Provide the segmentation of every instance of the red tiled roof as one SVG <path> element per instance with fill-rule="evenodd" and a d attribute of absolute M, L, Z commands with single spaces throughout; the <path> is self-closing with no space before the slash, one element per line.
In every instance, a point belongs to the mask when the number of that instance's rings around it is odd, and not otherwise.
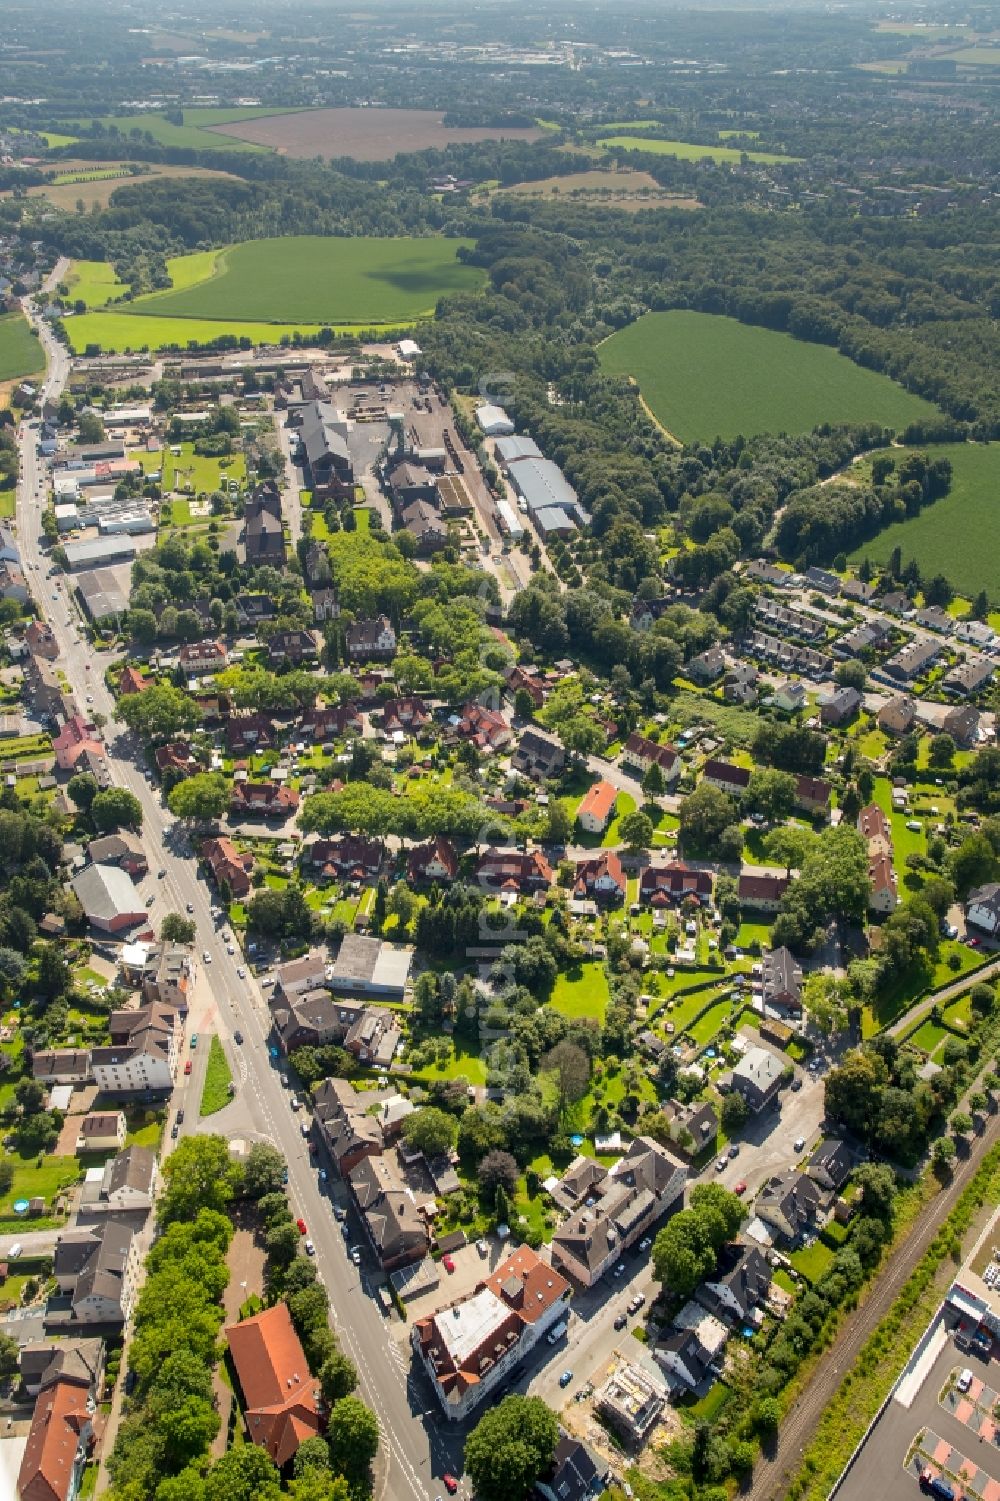
<path fill-rule="evenodd" d="M 247 1429 L 252 1441 L 266 1449 L 280 1469 L 290 1460 L 304 1439 L 319 1433 L 321 1426 L 315 1381 L 310 1375 L 306 1358 L 286 1304 L 279 1304 L 225 1330 L 232 1358 L 245 1400 Z"/>
<path fill-rule="evenodd" d="M 581 803 L 578 813 L 578 817 L 589 816 L 600 822 L 606 822 L 615 805 L 617 797 L 617 789 L 606 780 L 600 780 L 591 786 Z"/>
<path fill-rule="evenodd" d="M 90 1421 L 87 1409 L 87 1391 L 76 1382 L 59 1379 L 40 1393 L 37 1400 L 17 1482 L 17 1493 L 21 1501 L 66 1501 L 79 1443 Z"/>

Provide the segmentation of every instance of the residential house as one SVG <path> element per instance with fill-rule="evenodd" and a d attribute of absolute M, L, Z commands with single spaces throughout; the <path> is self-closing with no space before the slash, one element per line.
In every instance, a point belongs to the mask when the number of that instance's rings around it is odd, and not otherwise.
<path fill-rule="evenodd" d="M 382 723 L 384 733 L 389 736 L 401 733 L 415 735 L 431 721 L 431 712 L 422 698 L 416 694 L 388 699 L 383 706 Z"/>
<path fill-rule="evenodd" d="M 726 657 L 720 646 L 716 645 L 699 654 L 690 660 L 687 665 L 687 673 L 695 682 L 705 685 L 715 681 L 726 672 Z"/>
<path fill-rule="evenodd" d="M 838 1193 L 846 1181 L 852 1167 L 851 1154 L 843 1141 L 836 1139 L 826 1138 L 816 1147 L 806 1166 L 807 1173 L 819 1183 L 821 1187 Z"/>
<path fill-rule="evenodd" d="M 305 711 L 299 722 L 299 729 L 304 739 L 318 743 L 326 743 L 350 735 L 362 735 L 364 726 L 361 713 L 353 702 L 346 701 L 338 705 L 330 705 Z"/>
<path fill-rule="evenodd" d="M 379 1117 L 371 1112 L 372 1102 L 379 1097 L 372 1091 L 357 1092 L 349 1081 L 330 1077 L 317 1087 L 314 1094 L 314 1117 L 325 1145 L 340 1175 L 346 1178 L 363 1157 L 381 1155 L 385 1146 L 385 1138 Z"/>
<path fill-rule="evenodd" d="M 517 693 L 523 691 L 528 695 L 535 710 L 543 706 L 546 693 L 546 685 L 535 668 L 515 666 L 506 669 L 505 678 L 507 689 L 512 697 L 516 697 Z"/>
<path fill-rule="evenodd" d="M 829 814 L 832 792 L 832 786 L 821 778 L 798 774 L 795 776 L 796 794 L 796 803 L 800 810 L 815 816 L 821 814 L 826 818 Z"/>
<path fill-rule="evenodd" d="M 642 1445 L 659 1419 L 666 1402 L 667 1391 L 647 1366 L 620 1360 L 614 1367 L 608 1379 L 594 1396 L 595 1409 L 606 1422 L 634 1446 Z"/>
<path fill-rule="evenodd" d="M 966 920 L 968 924 L 990 935 L 996 935 L 1000 926 L 1000 883 L 988 883 L 970 892 L 965 905 Z"/>
<path fill-rule="evenodd" d="M 803 683 L 795 680 L 787 680 L 776 686 L 766 699 L 766 703 L 788 714 L 795 713 L 808 706 L 808 693 Z"/>
<path fill-rule="evenodd" d="M 561 1429 L 550 1468 L 535 1482 L 535 1490 L 542 1501 L 595 1501 L 604 1489 L 609 1475 L 606 1461 L 597 1459 L 594 1453 L 578 1438 Z"/>
<path fill-rule="evenodd" d="M 18 1359 L 18 1368 L 22 1386 L 29 1396 L 35 1397 L 43 1387 L 47 1387 L 60 1378 L 67 1378 L 89 1390 L 99 1379 L 103 1369 L 105 1348 L 103 1339 L 80 1337 L 71 1342 L 57 1339 L 40 1339 L 21 1344 Z"/>
<path fill-rule="evenodd" d="M 695 1391 L 716 1374 L 717 1359 L 712 1352 L 703 1345 L 695 1329 L 681 1329 L 674 1331 L 658 1341 L 656 1348 L 656 1359 L 670 1374 L 677 1378 L 691 1391 Z"/>
<path fill-rule="evenodd" d="M 674 601 L 672 596 L 665 595 L 650 599 L 643 599 L 638 596 L 633 598 L 630 613 L 630 624 L 633 629 L 643 633 L 649 631 L 655 622 L 661 618 L 667 609 Z"/>
<path fill-rule="evenodd" d="M 796 637 L 808 642 L 816 639 L 824 634 L 824 624 L 820 619 L 786 607 L 769 598 L 761 596 L 755 601 L 755 613 L 757 618 L 763 622 L 765 626 L 780 635 Z"/>
<path fill-rule="evenodd" d="M 599 780 L 590 787 L 581 802 L 577 812 L 577 818 L 584 831 L 593 834 L 603 834 L 614 812 L 617 799 L 617 789 L 610 783 L 605 780 Z"/>
<path fill-rule="evenodd" d="M 47 1087 L 62 1085 L 75 1085 L 88 1083 L 91 1077 L 91 1055 L 88 1048 L 66 1048 L 53 1050 L 44 1050 L 33 1053 L 31 1059 L 32 1078 Z"/>
<path fill-rule="evenodd" d="M 874 585 L 854 579 L 847 579 L 841 583 L 840 592 L 843 598 L 858 603 L 869 603 L 874 599 L 876 591 Z"/>
<path fill-rule="evenodd" d="M 160 1098 L 170 1094 L 176 1077 L 182 1030 L 176 1013 L 170 1008 L 154 1003 L 143 1005 L 134 1010 L 114 1012 L 109 1019 L 110 1045 L 94 1047 L 91 1056 L 93 1074 L 99 1090 L 111 1097 Z"/>
<path fill-rule="evenodd" d="M 320 1435 L 324 1427 L 319 1383 L 310 1373 L 308 1363 L 286 1302 L 282 1301 L 224 1329 L 242 1398 L 245 1427 L 249 1441 L 265 1449 L 279 1470 L 289 1464 L 303 1441 Z"/>
<path fill-rule="evenodd" d="M 194 979 L 195 968 L 193 956 L 189 948 L 183 945 L 164 941 L 152 946 L 147 953 L 140 979 L 143 998 L 146 1003 L 169 1008 L 185 1016 L 189 1009 L 190 994 Z"/>
<path fill-rule="evenodd" d="M 869 854 L 891 854 L 893 848 L 892 831 L 889 819 L 877 804 L 871 804 L 862 809 L 858 817 L 858 828 L 868 847 Z"/>
<path fill-rule="evenodd" d="M 569 1282 L 526 1245 L 521 1245 L 470 1293 L 437 1313 L 416 1321 L 410 1336 L 415 1359 L 421 1363 L 447 1419 L 460 1422 L 499 1388 L 507 1385 L 512 1374 L 546 1334 L 568 1317 L 568 1305 L 572 1292 Z"/>
<path fill-rule="evenodd" d="M 960 705 L 948 710 L 941 723 L 941 728 L 944 733 L 950 734 L 958 746 L 964 749 L 976 747 L 979 737 L 980 713 L 971 704 Z"/>
<path fill-rule="evenodd" d="M 370 1243 L 384 1270 L 388 1272 L 422 1259 L 430 1248 L 426 1226 L 418 1211 L 411 1191 L 406 1188 L 392 1156 L 362 1157 L 348 1175 L 348 1183 Z"/>
<path fill-rule="evenodd" d="M 139 1242 L 132 1229 L 112 1217 L 98 1224 L 64 1231 L 56 1243 L 52 1273 L 61 1294 L 69 1299 L 73 1325 L 110 1325 L 128 1323 L 134 1306 L 141 1263 Z"/>
<path fill-rule="evenodd" d="M 439 551 L 446 547 L 451 539 L 448 525 L 434 505 L 423 499 L 417 499 L 404 507 L 401 513 L 401 520 L 406 531 L 414 540 L 416 554 L 425 556 Z"/>
<path fill-rule="evenodd" d="M 120 1151 L 124 1148 L 126 1133 L 126 1119 L 123 1111 L 88 1112 L 81 1120 L 76 1148 L 77 1153 L 92 1152 Z"/>
<path fill-rule="evenodd" d="M 267 480 L 257 485 L 246 502 L 241 538 L 242 548 L 242 562 L 249 567 L 268 565 L 283 571 L 286 560 L 286 550 L 283 529 L 280 491 L 274 480 Z"/>
<path fill-rule="evenodd" d="M 278 738 L 277 723 L 267 714 L 256 711 L 228 717 L 224 726 L 224 736 L 227 750 L 235 756 L 246 756 L 276 747 Z"/>
<path fill-rule="evenodd" d="M 823 593 L 833 596 L 839 595 L 841 585 L 837 575 L 821 568 L 813 566 L 806 570 L 806 580 L 809 585 Z"/>
<path fill-rule="evenodd" d="M 702 780 L 717 788 L 721 791 L 738 800 L 743 796 L 749 784 L 751 773 L 749 769 L 711 758 L 704 763 L 702 774 Z"/>
<path fill-rule="evenodd" d="M 327 879 L 337 878 L 357 882 L 371 881 L 377 878 L 386 855 L 385 845 L 378 839 L 369 839 L 359 835 L 345 834 L 333 839 L 316 839 L 303 847 L 302 862 Z"/>
<path fill-rule="evenodd" d="M 926 629 L 930 629 L 949 636 L 954 628 L 954 620 L 941 606 L 933 605 L 923 607 L 915 611 L 914 617 L 915 623 Z"/>
<path fill-rule="evenodd" d="M 870 884 L 869 910 L 882 915 L 887 915 L 893 912 L 898 904 L 897 880 L 891 855 L 884 853 L 873 853 L 869 855 L 868 868 Z"/>
<path fill-rule="evenodd" d="M 725 701 L 748 706 L 756 705 L 759 697 L 759 671 L 750 662 L 738 661 L 730 665 L 726 673 L 723 688 Z"/>
<path fill-rule="evenodd" d="M 766 912 L 777 912 L 790 882 L 790 876 L 787 872 L 767 871 L 751 872 L 742 870 L 738 879 L 737 892 L 741 907 Z"/>
<path fill-rule="evenodd" d="M 709 900 L 712 892 L 712 876 L 709 871 L 692 869 L 681 861 L 663 866 L 646 866 L 641 873 L 639 885 L 639 901 L 658 907 L 680 902 L 689 897 L 700 904 Z"/>
<path fill-rule="evenodd" d="M 299 793 L 284 783 L 271 781 L 265 782 L 235 781 L 231 789 L 229 810 L 231 818 L 244 818 L 261 817 L 285 819 L 295 813 L 299 805 Z"/>
<path fill-rule="evenodd" d="M 715 1144 L 718 1135 L 719 1119 L 712 1104 L 706 1101 L 694 1101 L 686 1104 L 672 1098 L 663 1105 L 663 1113 L 668 1117 L 670 1138 L 679 1153 L 688 1161 Z"/>
<path fill-rule="evenodd" d="M 458 873 L 458 857 L 451 842 L 444 835 L 438 835 L 426 845 L 414 847 L 409 853 L 407 860 L 407 879 L 411 885 L 423 885 L 453 881 Z"/>
<path fill-rule="evenodd" d="M 314 662 L 318 659 L 322 638 L 315 631 L 303 628 L 291 628 L 274 632 L 268 642 L 268 658 L 270 663 L 300 665 L 304 662 Z"/>
<path fill-rule="evenodd" d="M 351 624 L 346 631 L 346 651 L 350 661 L 391 660 L 395 655 L 397 647 L 397 636 L 387 616 L 382 615 L 374 619 L 362 619 Z"/>
<path fill-rule="evenodd" d="M 987 623 L 977 620 L 966 618 L 955 621 L 955 635 L 959 641 L 972 645 L 982 650 L 994 651 L 998 643 L 997 633 Z"/>
<path fill-rule="evenodd" d="M 130 877 L 115 865 L 91 864 L 74 877 L 70 884 L 81 905 L 89 923 L 102 932 L 116 934 L 149 921 L 149 915 L 144 904 L 139 900 Z"/>
<path fill-rule="evenodd" d="M 226 667 L 228 658 L 224 644 L 218 640 L 204 640 L 197 643 L 183 644 L 178 651 L 178 661 L 181 668 L 187 676 L 197 676 L 221 671 Z"/>
<path fill-rule="evenodd" d="M 916 704 L 911 697 L 901 695 L 889 700 L 879 711 L 877 717 L 878 728 L 888 734 L 898 737 L 906 736 L 913 727 L 917 718 Z"/>
<path fill-rule="evenodd" d="M 162 779 L 169 779 L 174 783 L 203 769 L 194 755 L 191 746 L 185 741 L 176 741 L 158 748 L 154 752 L 156 765 Z"/>
<path fill-rule="evenodd" d="M 887 623 L 876 620 L 865 621 L 855 626 L 832 645 L 832 652 L 841 659 L 861 658 L 866 654 L 878 651 L 885 647 L 889 640 L 891 632 Z"/>
<path fill-rule="evenodd" d="M 938 657 L 942 649 L 942 643 L 934 640 L 912 638 L 886 662 L 885 669 L 892 677 L 908 681 L 918 678 L 925 672 Z"/>
<path fill-rule="evenodd" d="M 357 1017 L 346 1034 L 343 1043 L 345 1050 L 365 1065 L 387 1068 L 391 1064 L 402 1038 L 402 1029 L 397 1020 L 394 1012 L 384 1007 L 366 1007 Z"/>
<path fill-rule="evenodd" d="M 761 963 L 761 992 L 764 1006 L 795 1015 L 801 1014 L 802 998 L 802 972 L 790 951 L 782 946 L 764 954 Z"/>
<path fill-rule="evenodd" d="M 627 1153 L 604 1176 L 593 1183 L 586 1201 L 558 1228 L 552 1242 L 552 1265 L 585 1287 L 593 1286 L 620 1258 L 623 1251 L 644 1235 L 653 1223 L 683 1194 L 688 1169 L 680 1157 L 648 1136 L 635 1137 Z"/>
<path fill-rule="evenodd" d="M 543 779 L 557 777 L 563 771 L 565 764 L 565 751 L 558 741 L 529 726 L 523 733 L 520 741 L 511 758 L 511 766 L 531 777 Z"/>
<path fill-rule="evenodd" d="M 326 987 L 327 972 L 325 956 L 318 952 L 312 952 L 302 957 L 291 961 L 277 967 L 275 971 L 275 995 L 287 1001 L 293 998 Z"/>
<path fill-rule="evenodd" d="M 29 590 L 23 570 L 18 563 L 0 561 L 0 596 L 4 600 L 13 600 L 20 604 L 26 604 L 29 598 Z"/>
<path fill-rule="evenodd" d="M 698 1290 L 696 1296 L 711 1313 L 724 1316 L 734 1323 L 746 1325 L 757 1321 L 759 1306 L 767 1300 L 772 1278 L 770 1263 L 759 1247 L 732 1242 L 722 1248 L 715 1271 Z"/>
<path fill-rule="evenodd" d="M 627 893 L 627 880 L 618 853 L 613 850 L 604 850 L 593 856 L 576 863 L 572 889 L 575 897 L 613 903 L 623 902 Z"/>
<path fill-rule="evenodd" d="M 946 692 L 959 696 L 966 697 L 974 695 L 985 689 L 991 683 L 996 665 L 985 657 L 972 657 L 958 664 L 945 675 L 941 686 Z"/>
<path fill-rule="evenodd" d="M 148 873 L 148 861 L 140 839 L 126 830 L 91 840 L 87 847 L 88 857 L 94 864 L 115 865 L 126 872 L 134 882 L 140 880 Z"/>
<path fill-rule="evenodd" d="M 231 893 L 232 897 L 239 898 L 249 895 L 252 888 L 250 874 L 253 869 L 253 854 L 239 852 L 230 838 L 222 836 L 205 840 L 201 847 L 201 856 L 209 866 L 214 881 L 220 891 Z"/>
<path fill-rule="evenodd" d="M 93 1420 L 96 1410 L 97 1372 L 92 1372 L 78 1380 L 75 1372 L 45 1377 L 37 1398 L 17 1477 L 16 1494 L 18 1501 L 74 1501 L 79 1493 L 84 1471 L 94 1440 Z"/>
<path fill-rule="evenodd" d="M 70 718 L 74 713 L 72 694 L 64 691 L 59 675 L 53 663 L 43 656 L 30 655 L 25 665 L 25 683 L 38 713 L 54 716 L 60 714 Z"/>
<path fill-rule="evenodd" d="M 349 1031 L 363 1011 L 363 1005 L 358 1002 L 333 998 L 329 990 L 323 985 L 286 998 L 279 995 L 273 996 L 270 1006 L 275 1031 L 286 1054 L 291 1054 L 301 1047 L 321 1047 L 329 1044 L 342 1045 Z"/>
<path fill-rule="evenodd" d="M 78 763 L 87 751 L 104 758 L 105 750 L 96 725 L 77 713 L 68 718 L 54 738 L 52 744 L 57 766 L 63 771 L 76 771 Z"/>
<path fill-rule="evenodd" d="M 754 1209 L 756 1216 L 788 1242 L 793 1243 L 814 1227 L 823 1202 L 823 1195 L 813 1178 L 806 1173 L 790 1170 L 771 1178 L 755 1202 Z"/>
<path fill-rule="evenodd" d="M 849 722 L 859 711 L 863 705 L 863 694 L 853 687 L 839 687 L 835 692 L 820 701 L 820 715 L 822 723 L 829 726 L 840 726 Z"/>
<path fill-rule="evenodd" d="M 673 786 L 680 777 L 682 766 L 680 757 L 674 746 L 658 743 L 633 731 L 627 738 L 621 756 L 622 764 L 631 768 L 641 777 L 645 775 L 653 763 L 658 764 L 667 788 Z"/>
<path fill-rule="evenodd" d="M 56 660 L 59 655 L 58 644 L 50 625 L 42 621 L 32 620 L 27 627 L 25 634 L 25 641 L 32 656 L 39 656 L 50 661 Z"/>
<path fill-rule="evenodd" d="M 770 1106 L 776 1098 L 781 1085 L 783 1064 L 773 1053 L 759 1046 L 749 1046 L 732 1072 L 730 1083 L 731 1088 L 742 1096 L 752 1113 L 759 1113 Z"/>
<path fill-rule="evenodd" d="M 546 856 L 540 850 L 524 851 L 512 849 L 489 849 L 480 858 L 476 867 L 476 877 L 480 885 L 488 889 L 530 894 L 549 889 L 555 876 Z"/>
<path fill-rule="evenodd" d="M 154 1153 L 144 1147 L 133 1145 L 120 1151 L 106 1162 L 97 1192 L 92 1198 L 88 1193 L 85 1183 L 83 1206 L 92 1214 L 97 1212 L 145 1214 L 152 1208 L 159 1176 Z"/>
<path fill-rule="evenodd" d="M 498 751 L 507 746 L 513 738 L 513 733 L 503 715 L 474 701 L 466 703 L 456 721 L 452 723 L 453 732 L 463 739 L 468 740 L 481 752 Z"/>
<path fill-rule="evenodd" d="M 745 572 L 748 579 L 776 588 L 787 588 L 793 579 L 790 571 L 783 570 L 761 559 L 754 559 L 747 566 Z"/>

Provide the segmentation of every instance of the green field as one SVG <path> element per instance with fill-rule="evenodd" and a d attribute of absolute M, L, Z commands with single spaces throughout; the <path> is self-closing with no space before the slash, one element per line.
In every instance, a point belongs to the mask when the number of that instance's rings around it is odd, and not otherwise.
<path fill-rule="evenodd" d="M 697 161 L 708 158 L 718 163 L 738 164 L 744 156 L 755 163 L 776 164 L 798 161 L 802 159 L 761 151 L 743 151 L 739 148 L 710 145 L 632 135 L 616 135 L 599 139 L 597 145 L 606 150 L 631 151 L 643 151 L 651 154 L 668 155 L 682 160 Z"/>
<path fill-rule="evenodd" d="M 984 546 L 984 539 L 994 534 L 1000 503 L 1000 445 L 946 444 L 921 447 L 918 451 L 949 458 L 954 469 L 950 494 L 926 508 L 918 516 L 893 525 L 856 551 L 856 560 L 866 555 L 875 562 L 885 562 L 896 545 L 901 547 L 904 564 L 914 559 L 928 575 L 943 573 L 956 588 L 971 596 L 984 589 L 993 603 L 1000 602 L 1000 580 L 991 546 Z M 893 455 L 899 461 L 905 455 L 903 450 Z"/>
<path fill-rule="evenodd" d="M 230 1094 L 231 1072 L 219 1037 L 212 1035 L 200 1109 L 200 1114 L 202 1118 L 219 1111 L 229 1102 Z"/>
<path fill-rule="evenodd" d="M 204 127 L 223 124 L 270 115 L 291 113 L 290 108 L 257 106 L 229 108 L 193 108 L 183 110 L 184 125 L 175 125 L 156 112 L 144 112 L 123 116 L 106 116 L 99 121 L 108 129 L 115 129 L 126 138 L 134 131 L 150 134 L 157 143 L 165 146 L 191 148 L 199 150 L 259 151 L 267 148 L 214 133 Z M 50 137 L 50 145 L 55 139 L 62 143 L 75 137 Z"/>
<path fill-rule="evenodd" d="M 66 327 L 74 353 L 83 353 L 90 344 L 96 346 L 108 354 L 147 349 L 185 348 L 190 344 L 208 344 L 224 335 L 247 339 L 254 345 L 277 343 L 283 335 L 299 334 L 306 339 L 315 339 L 321 325 L 292 325 L 258 322 L 233 322 L 205 319 L 142 317 L 111 311 L 98 311 L 67 320 Z M 340 333 L 354 331 L 339 326 Z"/>
<path fill-rule="evenodd" d="M 972 65 L 995 66 L 1000 65 L 1000 47 L 967 47 L 945 54 L 940 54 L 944 58 L 961 64 Z"/>
<path fill-rule="evenodd" d="M 119 279 L 112 265 L 104 261 L 78 260 L 73 262 L 67 275 L 67 284 L 72 299 L 82 299 L 90 310 L 99 310 L 128 291 L 128 285 Z M 185 290 L 199 282 L 205 281 L 214 274 L 221 250 L 208 250 L 169 258 L 166 263 L 167 272 L 171 279 L 171 292 Z M 122 311 L 142 308 L 149 297 L 163 294 L 148 294 L 123 307 Z"/>
<path fill-rule="evenodd" d="M 727 317 L 684 310 L 649 313 L 603 342 L 598 353 L 607 373 L 634 376 L 654 416 L 672 434 L 683 441 L 769 432 L 805 432 L 822 423 L 877 422 L 899 429 L 912 420 L 937 416 L 935 407 L 881 375 L 864 369 L 829 347 L 801 341 L 781 332 L 744 324 Z"/>
<path fill-rule="evenodd" d="M 609 994 L 607 980 L 600 963 L 583 963 L 577 970 L 558 975 L 552 997 L 552 1005 L 554 1009 L 571 1018 L 590 1017 L 603 1022 Z"/>
<path fill-rule="evenodd" d="M 483 282 L 483 272 L 459 263 L 456 250 L 473 242 L 438 238 L 337 238 L 299 236 L 246 242 L 222 251 L 215 266 L 204 266 L 202 276 L 185 287 L 150 294 L 136 301 L 137 313 L 176 318 L 273 321 L 291 323 L 389 323 L 431 315 L 439 298 L 450 292 L 476 290 Z"/>
<path fill-rule="evenodd" d="M 31 330 L 23 315 L 15 313 L 0 317 L 0 381 L 16 380 L 42 372 L 45 367 L 44 355 L 38 340 Z"/>

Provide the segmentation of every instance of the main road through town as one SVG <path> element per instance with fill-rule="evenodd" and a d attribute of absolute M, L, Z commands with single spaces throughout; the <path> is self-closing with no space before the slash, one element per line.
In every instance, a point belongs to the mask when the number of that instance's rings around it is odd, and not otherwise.
<path fill-rule="evenodd" d="M 45 501 L 43 465 L 37 455 L 37 432 L 24 424 L 20 434 L 21 469 L 17 499 L 18 539 L 31 591 L 55 633 L 59 649 L 58 665 L 72 690 L 79 712 L 106 715 L 107 752 L 112 781 L 137 795 L 143 810 L 143 836 L 152 868 L 167 871 L 155 884 L 154 923 L 170 910 L 192 909 L 202 983 L 208 980 L 215 1007 L 215 1028 L 224 1044 L 238 1088 L 248 1138 L 269 1140 L 286 1156 L 289 1167 L 289 1196 L 294 1212 L 306 1219 L 341 1346 L 358 1367 L 361 1393 L 378 1416 L 382 1436 L 377 1491 L 395 1501 L 428 1501 L 444 1489 L 438 1479 L 446 1469 L 461 1474 L 460 1439 L 430 1406 L 434 1398 L 425 1382 L 412 1379 L 375 1301 L 366 1290 L 366 1270 L 351 1263 L 328 1196 L 322 1190 L 268 1047 L 269 1015 L 256 980 L 237 974 L 243 956 L 230 953 L 211 913 L 212 900 L 184 834 L 144 776 L 134 745 L 114 722 L 114 701 L 103 680 L 106 660 L 94 651 L 81 626 L 64 576 L 50 576 L 41 545 L 41 518 Z M 33 315 L 50 363 L 41 399 L 58 398 L 69 374 L 69 355 L 39 319 Z M 197 1109 L 186 1110 L 185 1129 L 197 1129 Z M 242 1048 L 232 1041 L 236 1029 L 243 1034 Z M 54 281 L 65 272 L 57 266 Z"/>

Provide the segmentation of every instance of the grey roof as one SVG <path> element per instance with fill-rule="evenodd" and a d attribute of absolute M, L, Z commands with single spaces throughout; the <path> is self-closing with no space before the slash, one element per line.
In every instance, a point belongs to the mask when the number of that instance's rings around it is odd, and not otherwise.
<path fill-rule="evenodd" d="M 801 1000 L 801 971 L 791 952 L 785 946 L 766 952 L 762 960 L 762 985 L 764 1002 L 768 1003 L 790 997 L 795 1001 Z"/>
<path fill-rule="evenodd" d="M 136 546 L 134 539 L 125 535 L 115 535 L 87 541 L 68 542 L 63 545 L 69 569 L 74 570 L 131 558 L 135 556 Z"/>
<path fill-rule="evenodd" d="M 812 1175 L 828 1179 L 833 1187 L 839 1189 L 849 1174 L 852 1162 L 851 1155 L 844 1142 L 833 1137 L 821 1142 L 814 1151 L 807 1165 L 807 1171 Z"/>
<path fill-rule="evenodd" d="M 780 1078 L 784 1067 L 777 1057 L 764 1048 L 755 1046 L 749 1048 L 733 1070 L 732 1077 L 733 1086 L 737 1088 L 741 1085 L 763 1097 Z"/>
<path fill-rule="evenodd" d="M 533 514 L 536 526 L 544 535 L 567 528 L 576 529 L 576 522 L 562 506 L 546 505 L 535 509 Z"/>
<path fill-rule="evenodd" d="M 93 621 L 97 622 L 122 613 L 128 608 L 128 595 L 109 569 L 101 569 L 97 571 L 86 571 L 79 574 L 74 581 L 75 590 L 81 598 L 88 614 Z"/>
<path fill-rule="evenodd" d="M 527 459 L 542 459 L 542 453 L 533 439 L 524 435 L 517 434 L 498 438 L 495 444 L 495 450 L 497 457 L 507 464 L 513 463 Z"/>
<path fill-rule="evenodd" d="M 746 1317 L 767 1294 L 772 1279 L 770 1265 L 766 1257 L 759 1248 L 738 1244 L 732 1244 L 724 1248 L 720 1256 L 717 1271 L 708 1279 L 709 1289 L 724 1287 L 737 1303 L 741 1316 Z M 709 1302 L 715 1301 L 710 1297 Z"/>
<path fill-rule="evenodd" d="M 510 471 L 512 482 L 519 495 L 525 500 L 530 511 L 535 512 L 547 507 L 574 506 L 578 503 L 577 493 L 566 479 L 558 465 L 547 459 L 526 458 L 516 463 Z"/>
<path fill-rule="evenodd" d="M 88 919 L 111 919 L 127 913 L 135 914 L 137 922 L 146 916 L 131 880 L 127 874 L 116 866 L 91 864 L 72 880 L 71 885 Z"/>
<path fill-rule="evenodd" d="M 350 451 L 346 440 L 337 429 L 338 413 L 332 405 L 326 402 L 316 401 L 308 404 L 303 409 L 300 432 L 310 469 L 321 468 L 328 459 L 332 459 L 335 464 L 350 465 Z"/>
<path fill-rule="evenodd" d="M 109 1161 L 105 1167 L 102 1191 L 106 1197 L 127 1188 L 147 1195 L 151 1192 L 155 1171 L 155 1158 L 152 1152 L 140 1146 L 134 1145 L 127 1148 Z"/>

